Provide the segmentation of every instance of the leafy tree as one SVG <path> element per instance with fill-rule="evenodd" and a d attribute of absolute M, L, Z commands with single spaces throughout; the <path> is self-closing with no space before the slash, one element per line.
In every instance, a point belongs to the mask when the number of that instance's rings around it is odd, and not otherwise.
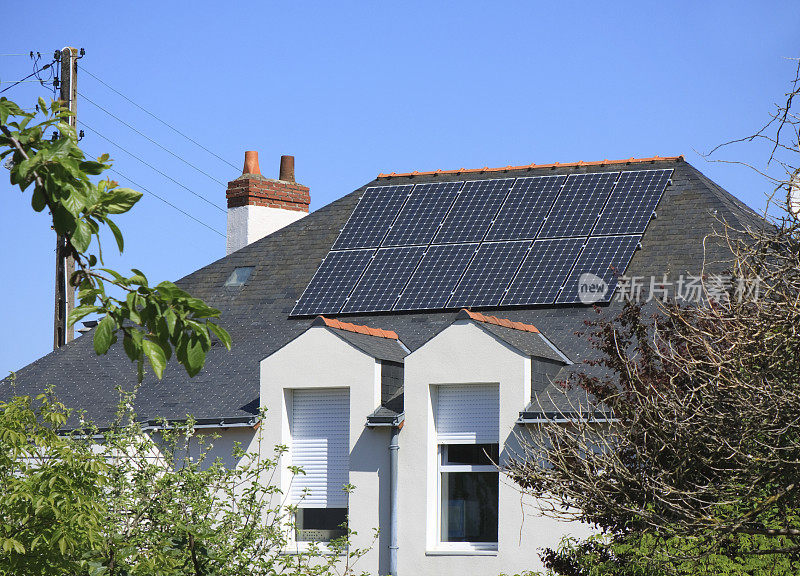
<path fill-rule="evenodd" d="M 651 314 L 632 302 L 614 320 L 601 315 L 587 327 L 598 354 L 587 370 L 574 375 L 563 386 L 587 392 L 588 406 L 574 406 L 571 412 L 581 415 L 568 425 L 548 421 L 522 439 L 523 447 L 510 464 L 507 472 L 524 491 L 538 498 L 543 513 L 559 518 L 583 520 L 600 528 L 603 536 L 583 542 L 568 542 L 558 551 L 545 551 L 544 560 L 560 574 L 792 574 L 800 570 L 800 277 L 800 222 L 793 194 L 800 194 L 796 159 L 800 118 L 791 110 L 792 100 L 800 91 L 800 66 L 785 105 L 777 108 L 770 122 L 755 137 L 769 140 L 784 172 L 771 201 L 782 210 L 769 223 L 740 230 L 722 221 L 712 239 L 725 245 L 730 255 L 730 284 L 725 291 L 708 285 L 704 304 L 682 305 L 673 301 L 660 303 Z M 611 417 L 603 424 L 589 416 L 600 413 Z M 758 294 L 743 294 L 741 288 L 758 286 Z"/>
<path fill-rule="evenodd" d="M 17 576 L 52 575 L 193 576 L 219 574 L 234 576 L 291 575 L 321 576 L 354 574 L 356 562 L 368 550 L 350 548 L 351 533 L 328 544 L 331 553 L 322 554 L 318 545 L 301 552 L 289 540 L 296 506 L 286 504 L 286 497 L 273 483 L 279 457 L 287 449 L 280 445 L 265 459 L 260 446 L 250 452 L 237 445 L 232 454 L 238 465 L 227 468 L 221 459 L 211 460 L 214 436 L 196 432 L 191 421 L 152 432 L 137 424 L 130 409 L 132 397 L 123 393 L 117 419 L 107 431 L 96 430 L 86 423 L 83 430 L 65 434 L 60 430 L 71 413 L 48 392 L 34 402 L 23 396 L 0 404 L 0 481 L 4 489 L 0 502 L 0 573 Z"/>
<path fill-rule="evenodd" d="M 90 314 L 99 314 L 101 318 L 93 336 L 94 348 L 98 354 L 105 354 L 121 333 L 125 352 L 138 365 L 139 382 L 143 377 L 145 356 L 157 377 L 161 378 L 172 353 L 192 377 L 202 368 L 213 334 L 229 349 L 230 335 L 213 320 L 219 316 L 219 311 L 194 298 L 171 282 L 162 282 L 153 288 L 142 271 L 134 269 L 129 277 L 102 266 L 103 260 L 100 233 L 104 227 L 111 232 L 121 253 L 124 247 L 124 237 L 112 217 L 128 212 L 141 197 L 141 193 L 121 187 L 111 180 L 92 180 L 111 167 L 108 154 L 94 160 L 87 159 L 78 145 L 75 130 L 66 122 L 71 113 L 56 101 L 49 107 L 40 97 L 36 113 L 27 113 L 12 101 L 0 97 L 0 159 L 9 159 L 11 183 L 24 192 L 32 187 L 31 203 L 34 210 L 40 212 L 46 209 L 51 213 L 54 231 L 67 239 L 66 250 L 76 261 L 76 270 L 69 282 L 78 288 L 79 305 L 68 316 L 69 325 Z M 53 139 L 46 138 L 46 131 L 56 129 L 61 137 Z M 108 294 L 107 287 L 114 287 L 122 296 L 118 297 Z M 34 123 L 40 111 L 45 117 Z M 89 253 L 94 245 L 98 254 Z"/>

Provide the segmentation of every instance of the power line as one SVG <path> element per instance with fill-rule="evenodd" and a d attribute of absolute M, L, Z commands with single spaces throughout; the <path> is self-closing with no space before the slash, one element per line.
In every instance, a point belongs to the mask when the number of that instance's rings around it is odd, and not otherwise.
<path fill-rule="evenodd" d="M 212 176 L 162 145 L 123 120 L 105 108 L 96 103 L 78 90 L 78 95 L 90 103 L 118 121 L 171 155 L 222 186 L 226 185 L 225 183 Z"/>
<path fill-rule="evenodd" d="M 222 212 L 226 212 L 226 210 L 205 197 L 197 193 L 154 166 L 135 154 L 129 151 L 117 143 L 97 131 L 89 126 L 84 122 L 80 123 L 90 131 L 99 136 L 114 146 L 136 159 L 143 164 L 160 174 L 174 183 L 205 202 L 214 207 Z"/>
<path fill-rule="evenodd" d="M 200 220 L 169 201 L 153 192 L 112 167 L 109 170 L 124 179 L 127 180 L 136 187 L 146 192 L 201 225 L 216 233 L 224 238 L 226 235 L 210 225 Z"/>
<path fill-rule="evenodd" d="M 40 69 L 34 69 L 34 72 L 33 72 L 27 76 L 16 82 L 10 86 L 2 90 L 0 90 L 0 94 L 3 93 L 17 85 L 21 83 L 42 71 L 47 69 L 51 67 L 55 61 L 54 59 L 51 63 L 46 65 Z"/>
<path fill-rule="evenodd" d="M 233 168 L 233 169 L 238 170 L 237 166 L 231 163 L 227 160 L 221 157 L 170 124 L 160 118 L 153 113 L 141 106 L 129 98 L 124 94 L 111 86 L 82 66 L 81 70 L 123 98 L 127 101 L 177 133 L 202 149 Z"/>

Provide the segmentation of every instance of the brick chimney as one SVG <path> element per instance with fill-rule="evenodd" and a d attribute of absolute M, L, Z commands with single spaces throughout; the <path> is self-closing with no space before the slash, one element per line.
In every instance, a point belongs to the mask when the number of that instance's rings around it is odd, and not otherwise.
<path fill-rule="evenodd" d="M 226 194 L 228 210 L 227 215 L 227 237 L 226 254 L 229 254 L 253 242 L 278 230 L 308 214 L 310 201 L 309 188 L 296 183 L 294 177 L 294 156 L 282 156 L 278 181 L 261 175 L 256 151 L 246 151 L 243 172 L 239 178 L 229 182 Z"/>

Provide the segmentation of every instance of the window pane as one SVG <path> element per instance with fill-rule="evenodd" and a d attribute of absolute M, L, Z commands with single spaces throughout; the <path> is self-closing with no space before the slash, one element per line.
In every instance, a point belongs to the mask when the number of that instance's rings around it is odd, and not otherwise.
<path fill-rule="evenodd" d="M 254 268 L 255 267 L 237 267 L 231 274 L 224 284 L 225 287 L 238 287 L 244 285 L 249 278 Z"/>
<path fill-rule="evenodd" d="M 497 472 L 468 472 L 466 473 L 442 473 L 442 501 L 441 506 L 442 526 L 441 541 L 446 542 L 489 542 L 494 543 L 498 541 L 498 496 L 499 476 Z"/>
<path fill-rule="evenodd" d="M 347 515 L 347 508 L 301 508 L 296 511 L 296 541 L 312 541 L 325 542 L 346 535 Z"/>
<path fill-rule="evenodd" d="M 452 444 L 445 446 L 446 453 L 446 458 L 443 463 L 445 464 L 466 465 L 492 465 L 498 463 L 498 444 Z"/>

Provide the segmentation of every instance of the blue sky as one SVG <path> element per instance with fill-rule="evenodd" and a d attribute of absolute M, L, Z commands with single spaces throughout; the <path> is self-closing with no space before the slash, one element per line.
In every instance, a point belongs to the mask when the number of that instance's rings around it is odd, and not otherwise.
<path fill-rule="evenodd" d="M 280 154 L 296 155 L 296 180 L 311 187 L 312 209 L 321 207 L 384 172 L 495 166 L 684 154 L 688 161 L 756 209 L 762 207 L 770 185 L 744 167 L 708 162 L 698 155 L 725 141 L 753 133 L 787 89 L 794 65 L 784 58 L 800 56 L 800 5 L 796 2 L 495 2 L 175 3 L 163 2 L 50 4 L 31 11 L 30 3 L 4 0 L 4 12 L 36 20 L 5 24 L 0 55 L 40 51 L 47 60 L 54 50 L 69 44 L 87 50 L 79 65 L 237 167 L 226 164 L 170 130 L 85 73 L 79 73 L 79 122 L 87 133 L 81 144 L 90 155 L 110 152 L 119 171 L 216 230 L 225 231 L 224 194 L 224 183 L 239 175 L 244 150 L 259 150 L 262 173 L 276 178 Z M 31 212 L 29 196 L 11 188 L 4 169 L 0 169 L 0 241 L 3 247 L 3 281 L 0 285 L 0 373 L 5 374 L 47 353 L 52 346 L 54 240 L 46 215 Z M 225 238 L 147 194 L 132 213 L 118 219 L 126 238 L 126 254 L 107 258 L 118 269 L 141 268 L 155 281 L 178 278 L 224 255 Z M 0 89 L 32 72 L 30 59 L 21 56 L 0 56 Z M 728 149 L 718 157 L 764 166 L 768 150 L 755 144 Z M 26 106 L 49 93 L 36 84 L 24 83 L 3 94 Z M 212 177 L 200 173 L 118 122 L 84 98 L 90 99 Z M 88 130 L 87 126 L 153 165 L 211 203 L 203 201 Z"/>

